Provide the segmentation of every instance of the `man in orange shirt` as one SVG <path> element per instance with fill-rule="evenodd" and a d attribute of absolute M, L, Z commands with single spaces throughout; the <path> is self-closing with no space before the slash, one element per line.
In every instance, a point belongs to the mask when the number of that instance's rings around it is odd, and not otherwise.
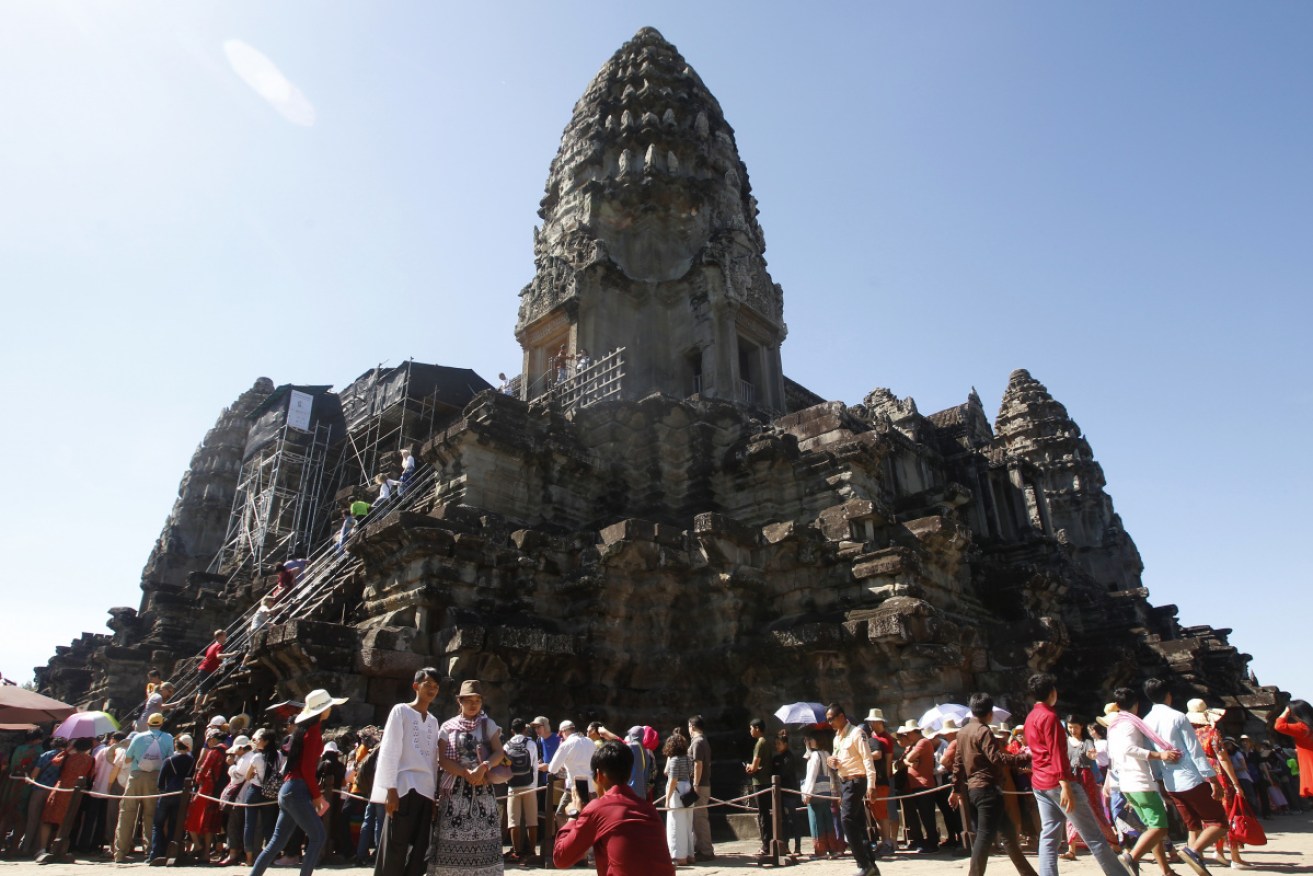
<path fill-rule="evenodd" d="M 896 732 L 905 750 L 903 761 L 907 768 L 907 794 L 918 794 L 907 798 L 905 808 L 911 840 L 910 844 L 918 853 L 927 854 L 936 852 L 939 847 L 939 836 L 935 814 L 935 800 L 933 794 L 921 793 L 937 787 L 935 768 L 935 742 L 923 736 L 921 729 L 914 720 L 909 720 Z"/>

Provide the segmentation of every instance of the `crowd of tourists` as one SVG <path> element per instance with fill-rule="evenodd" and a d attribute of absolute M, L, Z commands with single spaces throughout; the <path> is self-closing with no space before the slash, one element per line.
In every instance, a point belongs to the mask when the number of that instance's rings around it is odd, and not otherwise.
<path fill-rule="evenodd" d="M 322 862 L 371 866 L 379 876 L 481 876 L 545 864 L 538 852 L 542 826 L 554 830 L 554 841 L 545 844 L 555 867 L 592 866 L 601 874 L 664 874 L 716 858 L 708 813 L 715 806 L 756 813 L 761 856 L 799 856 L 807 834 L 812 858 L 851 858 L 858 876 L 878 876 L 880 860 L 958 851 L 970 855 L 970 876 L 984 874 L 990 854 L 1004 852 L 1022 876 L 1036 876 L 1026 852 L 1037 853 L 1040 874 L 1055 876 L 1060 862 L 1088 852 L 1107 876 L 1150 873 L 1172 876 L 1174 863 L 1206 876 L 1211 868 L 1248 869 L 1245 846 L 1262 842 L 1264 821 L 1302 811 L 1313 794 L 1313 707 L 1296 699 L 1273 718 L 1270 738 L 1224 737 L 1217 726 L 1224 712 L 1193 699 L 1178 711 L 1167 683 L 1152 678 L 1139 690 L 1120 687 L 1095 721 L 1056 714 L 1059 692 L 1053 675 L 1035 674 L 1027 686 L 1033 706 L 1020 727 L 1001 723 L 990 694 L 973 694 L 961 721 L 948 716 L 931 727 L 910 719 L 891 729 L 879 707 L 854 721 L 839 702 L 829 705 L 822 720 L 768 733 L 764 720 L 750 720 L 751 756 L 743 762 L 743 793 L 728 801 L 711 797 L 712 754 L 704 720 L 696 715 L 664 734 L 641 724 L 618 734 L 602 724 L 513 718 L 505 731 L 488 715 L 479 681 L 463 681 L 445 722 L 433 716 L 442 678 L 428 667 L 413 676 L 413 698 L 392 708 L 384 726 L 327 734 L 324 728 L 343 699 L 317 689 L 270 727 L 253 728 L 249 715 L 211 716 L 197 735 L 169 733 L 172 685 L 151 674 L 145 719 L 132 731 L 49 741 L 36 729 L 8 753 L 0 802 L 0 847 L 7 856 L 39 857 L 63 825 L 72 851 L 122 862 L 190 857 L 201 862 L 244 867 L 255 876 L 276 865 L 311 873 Z M 73 821 L 69 790 L 90 784 Z M 796 757 L 791 732 L 802 736 L 804 755 Z"/>

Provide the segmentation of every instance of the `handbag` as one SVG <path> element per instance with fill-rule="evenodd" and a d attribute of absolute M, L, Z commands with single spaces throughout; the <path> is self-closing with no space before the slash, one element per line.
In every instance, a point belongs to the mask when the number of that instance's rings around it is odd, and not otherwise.
<path fill-rule="evenodd" d="M 1265 845 L 1268 841 L 1265 832 L 1242 793 L 1235 793 L 1228 811 L 1228 822 L 1229 832 L 1235 841 L 1246 845 L 1257 846 Z"/>
<path fill-rule="evenodd" d="M 696 789 L 691 787 L 686 791 L 679 790 L 680 786 L 692 783 L 678 782 L 676 786 L 679 799 L 685 808 L 692 808 L 698 801 L 698 793 Z"/>

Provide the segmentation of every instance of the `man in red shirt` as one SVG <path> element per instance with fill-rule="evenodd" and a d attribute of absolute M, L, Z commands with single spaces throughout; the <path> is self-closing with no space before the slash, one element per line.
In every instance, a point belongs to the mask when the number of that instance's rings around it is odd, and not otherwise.
<path fill-rule="evenodd" d="M 204 705 L 206 697 L 217 680 L 217 672 L 223 660 L 239 655 L 223 652 L 222 648 L 226 641 L 226 630 L 221 629 L 214 631 L 214 641 L 205 648 L 198 670 L 200 678 L 194 705 L 195 711 L 200 712 Z"/>
<path fill-rule="evenodd" d="M 1031 754 L 1032 787 L 1042 822 L 1039 850 L 1040 876 L 1057 876 L 1057 853 L 1067 819 L 1071 821 L 1106 876 L 1127 876 L 1128 872 L 1104 838 L 1085 792 L 1075 779 L 1068 755 L 1065 726 L 1054 711 L 1058 698 L 1055 675 L 1037 672 L 1027 682 L 1027 689 L 1036 702 L 1025 721 L 1025 740 Z"/>
<path fill-rule="evenodd" d="M 590 848 L 594 850 L 598 876 L 673 876 L 675 870 L 666 841 L 664 826 L 654 806 L 636 795 L 628 786 L 633 764 L 633 753 L 624 743 L 609 741 L 598 747 L 590 762 L 597 794 L 580 812 L 568 813 L 567 823 L 557 834 L 552 862 L 557 869 L 568 868 L 584 858 Z"/>

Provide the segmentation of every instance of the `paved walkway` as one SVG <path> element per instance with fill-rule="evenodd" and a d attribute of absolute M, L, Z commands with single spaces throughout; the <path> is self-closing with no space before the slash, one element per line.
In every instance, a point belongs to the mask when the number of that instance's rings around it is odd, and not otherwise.
<path fill-rule="evenodd" d="M 1263 824 L 1269 835 L 1268 846 L 1245 850 L 1244 855 L 1254 866 L 1253 873 L 1313 874 L 1313 813 L 1274 818 Z M 0 861 L 0 876 L 90 876 L 102 872 L 142 871 L 181 876 L 245 876 L 246 868 L 226 867 L 184 867 L 148 870 L 144 864 L 115 865 L 99 859 L 87 859 L 41 866 L 31 862 Z M 902 854 L 879 863 L 883 876 L 961 876 L 967 872 L 967 858 L 942 854 L 923 856 Z M 711 863 L 679 868 L 678 872 L 690 876 L 744 875 L 773 869 L 759 867 L 750 855 L 757 843 L 735 842 L 717 845 L 717 859 Z M 799 876 L 851 876 L 855 868 L 850 857 L 834 861 L 813 861 L 805 858 L 786 870 Z M 1076 863 L 1060 861 L 1061 876 L 1097 876 L 1100 872 L 1090 856 L 1084 853 Z M 989 873 L 1007 876 L 1014 873 L 1006 857 L 991 858 Z M 318 868 L 322 872 L 367 874 L 370 870 L 339 865 Z M 1185 865 L 1175 865 L 1178 876 L 1194 876 Z M 1144 876 L 1156 876 L 1156 869 L 1150 861 L 1143 869 Z M 292 874 L 298 872 L 291 868 L 273 868 L 271 874 Z M 1213 876 L 1235 872 L 1214 865 Z M 568 872 L 583 874 L 592 870 L 574 869 Z M 511 869 L 507 872 L 531 873 L 536 871 Z M 809 841 L 804 841 L 804 851 L 810 847 Z"/>

